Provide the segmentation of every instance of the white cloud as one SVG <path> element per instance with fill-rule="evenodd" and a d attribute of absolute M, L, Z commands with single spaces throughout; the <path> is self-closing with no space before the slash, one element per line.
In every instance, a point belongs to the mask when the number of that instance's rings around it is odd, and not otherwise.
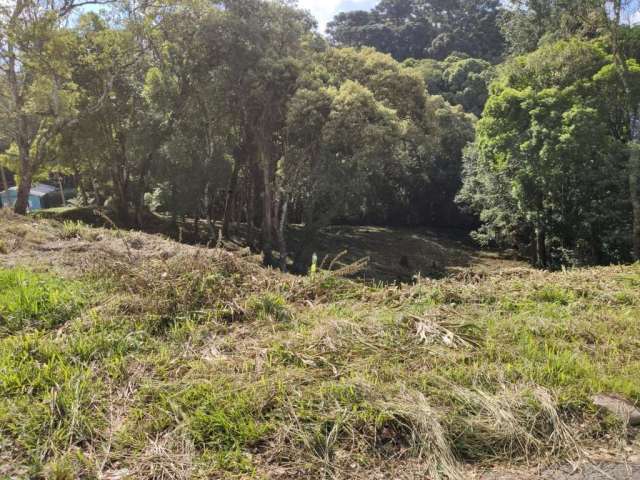
<path fill-rule="evenodd" d="M 632 25 L 639 24 L 640 24 L 640 10 L 638 10 L 630 16 L 630 22 Z"/>

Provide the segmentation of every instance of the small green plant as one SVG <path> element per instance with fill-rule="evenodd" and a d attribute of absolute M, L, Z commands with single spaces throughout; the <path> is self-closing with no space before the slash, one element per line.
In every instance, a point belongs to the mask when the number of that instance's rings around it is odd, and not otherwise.
<path fill-rule="evenodd" d="M 575 299 L 575 295 L 569 290 L 550 285 L 547 285 L 536 291 L 531 295 L 532 300 L 539 302 L 549 303 L 553 303 L 565 306 L 567 305 Z"/>
<path fill-rule="evenodd" d="M 102 409 L 102 383 L 95 375 L 91 366 L 78 363 L 77 359 L 58 341 L 42 332 L 15 333 L 0 340 L 0 438 L 0 444 L 4 435 L 29 458 L 29 463 L 35 466 L 53 454 L 63 452 L 71 446 L 79 445 L 95 437 L 104 427 L 104 415 Z M 80 478 L 76 475 L 63 475 L 70 467 L 66 461 L 51 464 L 52 472 L 60 473 L 46 478 Z"/>
<path fill-rule="evenodd" d="M 67 239 L 80 238 L 83 227 L 81 223 L 68 220 L 63 221 L 61 236 L 63 239 Z"/>
<path fill-rule="evenodd" d="M 2 239 L 0 239 L 0 254 L 8 254 L 9 252 L 9 248 L 6 242 Z"/>
<path fill-rule="evenodd" d="M 201 447 L 227 451 L 254 446 L 260 442 L 271 429 L 270 425 L 263 417 L 261 410 L 261 402 L 265 401 L 260 396 L 261 391 L 252 388 L 237 391 L 227 390 L 229 386 L 201 384 L 191 388 L 182 394 L 180 400 L 184 408 L 190 411 L 188 423 L 188 428 L 196 445 Z"/>
<path fill-rule="evenodd" d="M 283 297 L 273 293 L 267 293 L 263 295 L 249 299 L 248 304 L 248 311 L 255 316 L 258 320 L 266 320 L 270 319 L 279 322 L 286 322 L 291 320 L 292 315 Z"/>

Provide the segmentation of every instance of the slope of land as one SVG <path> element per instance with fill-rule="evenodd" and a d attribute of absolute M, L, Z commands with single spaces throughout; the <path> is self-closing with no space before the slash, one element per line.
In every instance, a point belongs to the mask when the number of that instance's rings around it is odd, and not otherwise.
<path fill-rule="evenodd" d="M 305 278 L 263 269 L 251 255 L 181 245 L 159 236 L 88 228 L 79 224 L 28 220 L 0 212 L 0 478 L 66 478 L 137 479 L 258 478 L 415 479 L 510 478 L 495 473 L 496 467 L 524 468 L 543 478 L 564 478 L 549 466 L 565 460 L 585 459 L 585 451 L 609 451 L 608 461 L 636 461 L 638 432 L 592 405 L 592 394 L 614 394 L 634 403 L 640 401 L 640 265 L 547 273 L 521 267 L 454 275 L 440 280 L 421 279 L 413 285 L 374 287 L 344 279 L 334 272 L 323 271 Z"/>
<path fill-rule="evenodd" d="M 357 277 L 377 282 L 391 283 L 396 282 L 411 282 L 416 277 L 438 278 L 463 271 L 467 273 L 471 271 L 482 274 L 509 268 L 525 267 L 526 263 L 517 259 L 515 255 L 478 249 L 471 241 L 467 232 L 454 229 L 420 228 L 403 228 L 340 225 L 322 228 L 315 237 L 316 253 L 320 262 L 340 267 L 350 265 L 363 259 L 368 259 L 366 267 L 357 272 Z M 177 228 L 166 218 L 147 212 L 145 219 L 145 232 L 169 235 L 176 239 L 181 238 L 188 243 L 197 244 L 217 243 L 217 239 L 210 240 L 208 229 L 200 225 L 199 234 L 195 234 L 193 220 L 188 219 Z M 80 221 L 96 226 L 106 226 L 113 223 L 111 212 L 102 213 L 90 207 L 72 207 L 43 210 L 37 213 L 38 218 L 62 221 Z M 246 225 L 234 225 L 231 240 L 223 244 L 229 250 L 241 250 L 247 247 Z M 296 251 L 302 240 L 302 226 L 292 224 L 288 233 L 290 251 Z M 219 222 L 215 228 L 222 227 Z"/>
<path fill-rule="evenodd" d="M 364 258 L 369 258 L 367 268 L 361 272 L 363 277 L 376 281 L 389 282 L 409 282 L 416 276 L 437 278 L 463 271 L 486 273 L 508 268 L 517 268 L 527 266 L 524 262 L 518 260 L 511 256 L 495 252 L 478 250 L 471 242 L 467 233 L 453 229 L 415 228 L 411 229 L 367 226 L 332 226 L 321 230 L 317 237 L 318 257 L 330 260 L 341 252 L 345 252 L 338 264 L 347 265 Z M 292 247 L 297 246 L 296 229 L 294 225 Z"/>

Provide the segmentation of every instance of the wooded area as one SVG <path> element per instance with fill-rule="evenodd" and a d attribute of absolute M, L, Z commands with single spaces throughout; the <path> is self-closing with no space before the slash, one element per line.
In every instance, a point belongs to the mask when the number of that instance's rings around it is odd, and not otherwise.
<path fill-rule="evenodd" d="M 123 223 L 143 229 L 147 211 L 206 222 L 212 241 L 244 225 L 248 244 L 263 254 L 265 264 L 305 271 L 310 266 L 317 231 L 333 222 L 408 226 L 429 225 L 467 228 L 482 245 L 515 248 L 542 267 L 612 263 L 640 259 L 640 28 L 626 25 L 624 18 L 631 7 L 621 0 L 514 0 L 507 5 L 497 0 L 382 0 L 372 11 L 341 13 L 328 26 L 328 38 L 320 34 L 310 14 L 285 1 L 239 0 L 140 1 L 20 0 L 0 5 L 0 144 L 5 145 L 0 164 L 17 175 L 19 186 L 15 212 L 25 214 L 31 183 L 52 171 L 75 178 L 81 203 L 111 208 Z M 292 253 L 288 241 L 290 224 L 304 224 L 303 240 Z"/>

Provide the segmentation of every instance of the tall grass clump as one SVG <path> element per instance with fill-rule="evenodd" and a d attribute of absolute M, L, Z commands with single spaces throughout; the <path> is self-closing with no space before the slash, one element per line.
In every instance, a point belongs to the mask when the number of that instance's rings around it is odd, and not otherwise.
<path fill-rule="evenodd" d="M 17 331 L 26 327 L 48 329 L 57 327 L 72 318 L 79 313 L 83 303 L 81 289 L 77 283 L 20 269 L 0 269 L 0 335 Z"/>

